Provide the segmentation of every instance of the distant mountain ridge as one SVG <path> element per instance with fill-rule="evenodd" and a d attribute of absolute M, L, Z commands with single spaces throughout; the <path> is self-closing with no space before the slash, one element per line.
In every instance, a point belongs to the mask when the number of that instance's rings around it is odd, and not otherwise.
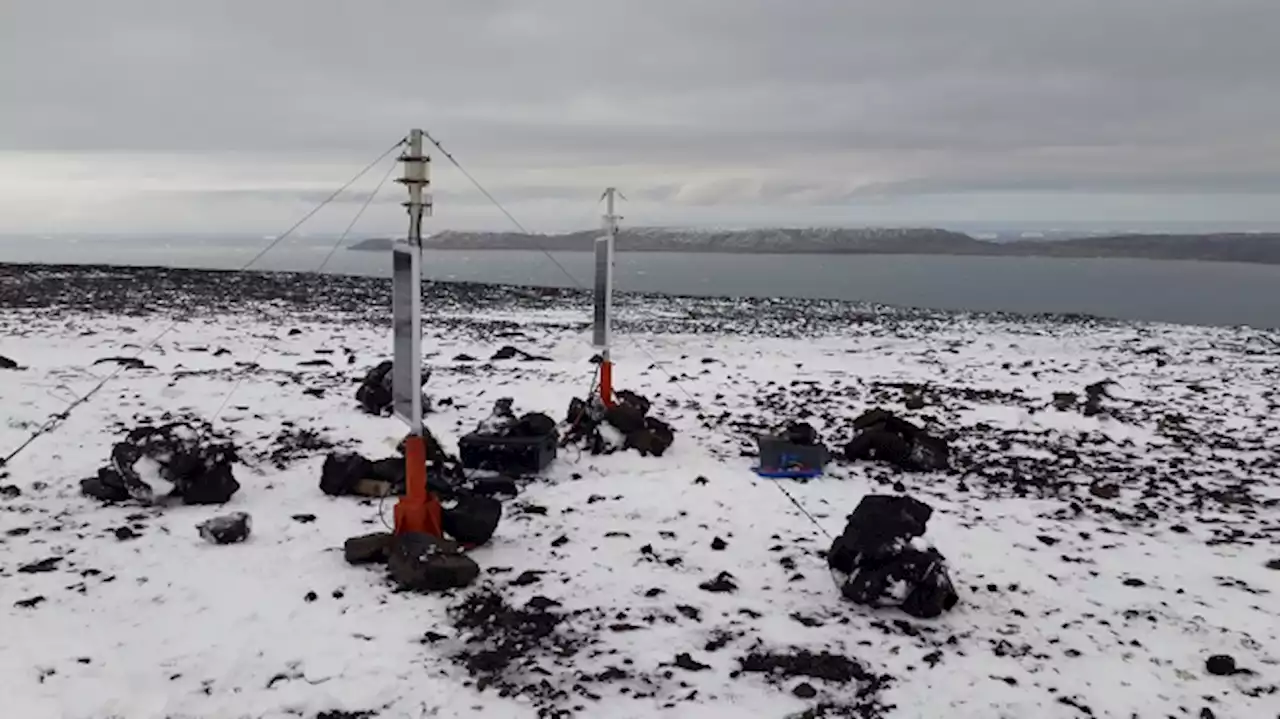
<path fill-rule="evenodd" d="M 917 254 L 993 256 L 1095 257 L 1221 261 L 1280 264 L 1280 233 L 1233 233 L 1164 235 L 1130 234 L 1048 241 L 1029 239 L 1002 243 L 978 239 L 963 233 L 933 228 L 786 228 L 727 230 L 631 228 L 619 232 L 618 251 L 777 254 Z M 423 239 L 424 248 L 472 251 L 538 249 L 553 251 L 590 251 L 601 231 L 593 230 L 562 234 L 536 235 L 508 232 L 478 232 L 444 231 Z M 377 237 L 356 243 L 347 249 L 365 251 L 388 251 L 393 240 Z"/>

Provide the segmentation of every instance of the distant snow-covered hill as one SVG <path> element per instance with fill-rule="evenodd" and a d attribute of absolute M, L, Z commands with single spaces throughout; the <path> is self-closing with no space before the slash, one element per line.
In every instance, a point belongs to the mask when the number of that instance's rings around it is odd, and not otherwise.
<path fill-rule="evenodd" d="M 1067 239 L 1027 238 L 1011 241 L 979 239 L 963 233 L 937 228 L 817 228 L 708 229 L 628 228 L 619 233 L 618 250 L 626 252 L 669 252 L 815 254 L 886 254 L 1028 256 L 1091 258 L 1132 258 L 1244 262 L 1280 265 L 1280 233 L 1128 234 Z M 506 232 L 475 232 L 443 231 L 423 240 L 425 246 L 434 249 L 480 250 L 537 249 L 551 251 L 591 251 L 599 229 L 561 234 L 542 235 Z M 391 239 L 368 239 L 350 246 L 355 250 L 387 251 L 391 247 Z"/>

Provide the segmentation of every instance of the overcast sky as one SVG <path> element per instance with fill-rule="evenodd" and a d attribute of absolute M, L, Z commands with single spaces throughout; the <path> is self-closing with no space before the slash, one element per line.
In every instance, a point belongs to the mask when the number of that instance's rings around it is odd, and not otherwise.
<path fill-rule="evenodd" d="M 593 224 L 602 187 L 616 184 L 631 200 L 624 209 L 630 224 L 909 224 L 1151 220 L 1280 222 L 1280 0 L 222 0 L 0 0 L 0 232 L 185 231 L 279 232 L 414 126 L 426 127 L 531 230 L 560 230 Z M 438 209 L 429 226 L 509 229 L 507 221 L 438 156 L 433 169 Z M 389 183 L 360 226 L 367 233 L 402 228 L 402 187 Z M 343 228 L 363 198 L 356 193 L 308 226 L 316 232 Z M 368 192 L 391 164 L 389 160 L 358 185 Z"/>

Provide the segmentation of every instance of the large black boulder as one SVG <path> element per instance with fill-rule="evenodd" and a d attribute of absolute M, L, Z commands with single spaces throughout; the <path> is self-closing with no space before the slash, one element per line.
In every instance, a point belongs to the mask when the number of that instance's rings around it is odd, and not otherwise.
<path fill-rule="evenodd" d="M 948 443 L 945 439 L 932 435 L 925 430 L 885 410 L 877 408 L 869 411 L 853 421 L 853 426 L 857 434 L 845 445 L 845 457 L 852 461 L 863 460 L 885 461 L 906 471 L 934 471 L 947 469 L 950 463 Z"/>
<path fill-rule="evenodd" d="M 388 569 L 392 578 L 402 590 L 425 592 L 465 587 L 473 582 L 479 575 L 479 566 L 469 557 L 464 554 L 455 542 L 420 533 L 409 533 L 396 537 L 392 543 L 388 561 Z"/>
<path fill-rule="evenodd" d="M 99 470 L 98 477 L 80 482 L 83 494 L 107 501 L 123 501 L 130 498 L 147 503 L 176 500 L 186 504 L 223 504 L 241 488 L 233 473 L 233 463 L 238 459 L 235 447 L 228 442 L 213 441 L 208 432 L 184 423 L 173 423 L 159 426 L 145 425 L 132 430 L 124 440 L 113 446 L 109 465 Z M 154 474 L 150 472 L 145 480 L 138 468 L 144 459 L 153 463 Z M 151 485 L 158 480 L 167 483 L 168 487 Z"/>
<path fill-rule="evenodd" d="M 364 412 L 375 415 L 389 414 L 393 407 L 393 361 L 387 360 L 380 363 L 368 372 L 357 389 L 356 398 Z M 430 375 L 429 370 L 423 369 L 420 381 L 420 387 L 428 382 Z M 430 410 L 430 402 L 424 393 L 422 401 L 424 413 Z"/>
<path fill-rule="evenodd" d="M 933 509 L 926 504 L 908 496 L 870 495 L 864 497 L 849 518 L 844 532 L 834 540 L 828 554 L 828 564 L 842 596 L 856 603 L 876 607 L 897 606 L 910 615 L 922 618 L 935 617 L 952 608 L 959 600 L 949 576 L 946 559 L 922 538 Z"/>

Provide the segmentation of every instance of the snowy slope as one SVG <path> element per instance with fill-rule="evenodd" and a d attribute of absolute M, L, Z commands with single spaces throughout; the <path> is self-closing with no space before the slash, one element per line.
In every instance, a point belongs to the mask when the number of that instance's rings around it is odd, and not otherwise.
<path fill-rule="evenodd" d="M 1269 717 L 1280 711 L 1280 571 L 1276 336 L 1252 331 L 916 313 L 716 301 L 621 302 L 633 332 L 618 350 L 620 384 L 647 394 L 679 434 L 666 457 L 589 456 L 570 449 L 510 503 L 492 545 L 474 550 L 484 584 L 515 608 L 544 596 L 562 620 L 483 692 L 456 655 L 470 650 L 456 613 L 471 597 L 396 594 L 379 570 L 348 566 L 341 542 L 382 527 L 377 502 L 325 497 L 317 489 L 321 453 L 271 458 L 282 429 L 308 429 L 371 456 L 388 456 L 403 427 L 355 411 L 353 382 L 389 352 L 387 328 L 304 296 L 215 315 L 201 310 L 237 299 L 194 296 L 184 312 L 28 308 L 0 312 L 0 352 L 24 367 L 0 372 L 0 452 L 9 453 L 72 392 L 83 393 L 111 368 L 94 360 L 135 353 L 174 320 L 173 329 L 140 357 L 154 368 L 124 371 L 53 434 L 37 440 L 0 471 L 0 483 L 21 493 L 0 499 L 0 664 L 10 717 L 314 717 L 341 710 L 385 717 L 661 716 L 1116 717 Z M 576 301 L 537 309 L 492 301 L 449 305 L 427 324 L 431 395 L 441 407 L 429 424 L 449 447 L 503 396 L 558 417 L 592 379 L 584 317 Z M 928 534 L 950 561 L 962 602 L 952 614 L 931 622 L 842 602 L 820 556 L 863 494 L 903 490 L 935 506 Z M 78 494 L 78 479 L 92 475 L 125 429 L 166 412 L 210 417 L 243 377 L 218 421 L 246 449 L 240 491 L 226 508 L 105 507 Z M 817 482 L 778 484 L 754 477 L 744 452 L 751 429 L 805 413 L 833 445 L 847 439 L 850 419 L 881 405 L 951 434 L 961 472 L 904 476 L 885 466 L 840 463 Z M 749 656 L 801 649 L 847 658 L 822 665 L 864 676 L 845 681 L 740 671 Z M 195 523 L 237 509 L 253 515 L 254 534 L 245 544 L 216 547 L 200 541 Z M 1054 409 L 1052 395 L 1107 378 L 1117 382 L 1107 417 Z M 486 362 L 503 343 L 553 358 L 552 362 Z M 1251 673 L 1210 677 L 1204 661 L 1227 653 Z M 734 594 L 699 589 L 723 571 L 734 575 Z M 904 411 L 905 396 L 923 395 L 924 409 Z M 1110 499 L 1090 491 L 1100 482 L 1119 486 Z M 503 687 L 530 688 L 530 696 L 500 697 Z"/>

